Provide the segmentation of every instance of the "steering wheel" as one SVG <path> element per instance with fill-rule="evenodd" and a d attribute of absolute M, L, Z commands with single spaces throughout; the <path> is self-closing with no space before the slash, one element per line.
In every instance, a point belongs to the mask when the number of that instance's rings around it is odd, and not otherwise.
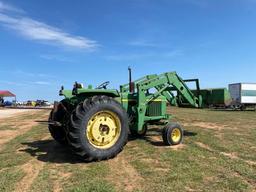
<path fill-rule="evenodd" d="M 110 82 L 108 81 L 105 82 L 96 87 L 96 89 L 107 89 L 107 85 L 108 86 Z"/>

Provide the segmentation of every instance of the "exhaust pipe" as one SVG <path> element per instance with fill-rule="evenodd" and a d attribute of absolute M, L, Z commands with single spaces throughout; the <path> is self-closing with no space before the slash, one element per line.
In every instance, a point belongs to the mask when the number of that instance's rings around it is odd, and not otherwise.
<path fill-rule="evenodd" d="M 132 76 L 131 69 L 132 68 L 128 67 L 129 75 L 129 91 L 130 93 L 134 93 L 135 91 L 135 86 L 133 81 L 132 83 Z"/>

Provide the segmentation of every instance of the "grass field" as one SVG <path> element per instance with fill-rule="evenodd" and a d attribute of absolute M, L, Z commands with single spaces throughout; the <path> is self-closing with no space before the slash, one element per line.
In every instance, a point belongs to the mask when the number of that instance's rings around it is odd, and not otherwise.
<path fill-rule="evenodd" d="M 164 191 L 256 191 L 256 112 L 250 111 L 219 111 L 173 108 L 170 112 L 175 116 L 173 120 L 182 124 L 185 130 L 185 136 L 183 144 L 175 147 L 167 147 L 163 145 L 159 127 L 151 127 L 145 139 L 141 140 L 130 139 L 123 151 L 114 159 L 102 162 L 86 163 L 81 162 L 70 153 L 69 149 L 64 148 L 51 139 L 46 125 L 41 125 L 34 122 L 36 120 L 47 120 L 49 111 L 41 111 L 31 112 L 12 118 L 0 119 L 0 191 L 89 191 Z"/>

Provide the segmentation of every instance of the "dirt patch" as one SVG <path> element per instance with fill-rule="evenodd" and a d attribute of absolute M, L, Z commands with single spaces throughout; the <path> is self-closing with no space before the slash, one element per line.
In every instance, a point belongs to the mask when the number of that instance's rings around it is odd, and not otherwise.
<path fill-rule="evenodd" d="M 207 129 L 217 130 L 230 129 L 229 126 L 225 125 L 220 125 L 215 123 L 203 122 L 194 122 L 190 123 L 185 123 L 182 125 L 189 127 L 189 126 L 193 126 Z M 231 128 L 234 129 L 236 128 Z"/>
<path fill-rule="evenodd" d="M 59 192 L 63 191 L 63 189 L 61 183 L 62 180 L 68 180 L 71 176 L 73 174 L 69 173 L 57 172 L 57 174 L 53 179 L 52 177 L 53 185 L 53 192 Z"/>
<path fill-rule="evenodd" d="M 237 153 L 232 153 L 220 152 L 220 154 L 225 156 L 231 159 L 237 160 L 241 160 L 247 163 L 248 164 L 252 165 L 256 165 L 256 162 L 255 161 L 245 160 L 239 157 L 238 157 Z M 199 142 L 196 142 L 194 143 L 200 147 L 212 152 L 218 152 L 214 150 L 207 145 L 203 143 Z"/>
<path fill-rule="evenodd" d="M 54 182 L 53 187 L 53 192 L 58 192 L 63 191 L 61 185 L 60 187 L 60 183 L 58 182 Z"/>
<path fill-rule="evenodd" d="M 29 112 L 23 113 L 16 117 L 12 119 L 9 118 L 2 118 L 1 121 L 1 126 L 10 126 L 10 129 L 0 130 L 0 149 L 1 151 L 1 146 L 17 136 L 22 134 L 28 131 L 34 126 L 38 124 L 36 121 L 38 120 L 42 120 L 42 117 L 47 117 L 48 113 L 48 111 L 44 111 L 46 112 L 37 116 L 39 117 L 29 119 L 29 118 L 24 119 L 23 115 L 33 115 L 41 113 L 41 111 L 32 111 L 30 110 Z"/>
<path fill-rule="evenodd" d="M 13 129 L 9 130 L 0 130 L 0 145 L 2 146 L 9 141 L 19 135 L 23 134 L 28 131 L 34 126 L 38 124 L 35 120 L 42 120 L 42 117 L 47 117 L 48 113 L 48 110 L 44 113 L 37 111 L 30 112 L 32 111 L 30 111 L 16 117 L 11 119 L 11 118 L 0 119 L 2 120 L 1 121 L 7 120 L 5 122 L 6 125 L 11 127 Z M 23 171 L 25 175 L 20 181 L 16 183 L 16 189 L 13 191 L 19 192 L 28 191 L 36 178 L 38 177 L 38 175 L 43 168 L 45 163 L 34 158 L 28 162 L 27 163 L 20 166 Z M 19 153 L 25 153 L 23 152 L 22 152 L 22 148 L 17 149 L 18 154 Z M 41 139 L 42 140 L 48 139 L 50 135 L 47 135 L 47 136 Z M 37 115 L 36 118 L 31 115 Z M 29 118 L 30 114 L 33 118 Z M 9 119 L 12 121 L 10 122 L 9 123 Z M 13 127 L 9 126 L 12 125 Z"/>
<path fill-rule="evenodd" d="M 11 117 L 16 115 L 19 114 L 19 115 L 24 114 L 28 112 L 35 111 L 32 109 L 3 109 L 5 110 L 0 110 L 0 119 L 5 118 Z"/>
<path fill-rule="evenodd" d="M 39 173 L 42 169 L 44 165 L 44 163 L 33 159 L 27 163 L 23 165 L 22 164 L 22 169 L 25 173 L 26 174 L 22 179 L 22 180 L 17 183 L 16 186 L 16 192 L 21 192 L 28 191 L 33 182 L 37 177 Z"/>
<path fill-rule="evenodd" d="M 1 116 L 0 120 L 1 126 L 4 125 L 16 125 L 18 122 L 20 126 L 21 121 L 22 122 L 30 121 L 30 119 L 34 119 L 47 118 L 50 112 L 48 111 L 50 110 L 28 110 L 26 111 L 22 110 L 18 112 L 13 114 L 10 116 Z"/>
<path fill-rule="evenodd" d="M 253 187 L 254 183 L 253 183 L 245 178 L 238 172 L 234 172 L 234 176 L 236 176 L 237 177 L 248 185 L 252 187 Z"/>
<path fill-rule="evenodd" d="M 186 191 L 191 192 L 196 192 L 198 190 L 191 189 L 191 188 L 186 186 L 186 188 L 185 186 Z"/>
<path fill-rule="evenodd" d="M 212 152 L 215 151 L 207 145 L 203 143 L 199 142 L 195 142 L 195 144 L 202 148 Z"/>
<path fill-rule="evenodd" d="M 231 159 L 239 159 L 239 157 L 235 154 L 237 153 L 231 153 L 221 152 L 219 153 L 225 156 L 230 158 Z"/>
<path fill-rule="evenodd" d="M 256 166 L 256 162 L 255 161 L 245 160 L 245 162 L 251 165 L 252 165 Z"/>
<path fill-rule="evenodd" d="M 166 172 L 169 172 L 169 168 L 168 170 L 167 165 L 162 166 L 164 165 L 157 159 L 147 158 L 143 158 L 140 160 L 148 164 L 153 167 L 154 167 L 154 171 L 158 171 L 162 173 L 164 172 L 168 173 Z"/>
<path fill-rule="evenodd" d="M 34 181 L 38 176 L 41 170 L 44 168 L 45 162 L 39 160 L 35 158 L 34 158 L 27 163 L 21 166 L 22 170 L 24 171 L 25 175 L 22 179 L 22 180 L 17 183 L 15 192 L 18 192 L 29 191 L 30 188 Z M 71 175 L 70 174 L 64 173 L 63 174 L 59 174 L 57 178 L 53 184 L 53 191 L 56 192 L 63 191 L 59 182 L 59 178 L 67 178 Z M 41 139 L 42 141 L 45 140 L 49 139 L 49 134 Z M 24 153 L 23 148 L 19 148 L 17 151 L 17 152 L 22 153 Z M 49 158 L 53 158 L 50 156 L 46 157 Z"/>
<path fill-rule="evenodd" d="M 108 161 L 108 163 L 111 168 L 111 178 L 108 180 L 116 185 L 117 189 L 122 189 L 124 186 L 124 191 L 132 191 L 140 189 L 144 179 L 143 179 L 132 165 L 127 161 L 129 159 L 126 157 L 124 157 L 120 155 L 113 159 Z"/>
<path fill-rule="evenodd" d="M 229 153 L 221 152 L 220 154 L 224 155 L 225 156 L 230 158 L 231 159 L 236 159 L 241 160 L 245 162 L 250 165 L 256 165 L 256 162 L 255 161 L 245 160 L 241 158 L 238 157 L 236 153 Z"/>
<path fill-rule="evenodd" d="M 160 148 L 167 149 L 167 148 L 175 150 L 180 150 L 184 148 L 185 147 L 187 146 L 184 144 L 174 145 L 170 146 L 166 146 L 163 141 L 162 137 L 160 135 L 158 136 L 148 136 L 146 137 L 147 141 L 151 143 L 154 147 L 159 149 Z"/>
<path fill-rule="evenodd" d="M 16 128 L 18 129 L 14 130 L 0 130 L 0 145 L 2 145 L 6 143 L 17 136 L 28 131 L 29 130 L 35 125 L 38 123 L 32 122 L 31 123 L 26 125 L 27 126 L 20 126 Z M 1 146 L 0 148 L 1 150 Z"/>
<path fill-rule="evenodd" d="M 215 135 L 214 136 L 221 140 L 223 140 L 224 136 L 225 136 L 223 132 L 217 131 Z"/>
<path fill-rule="evenodd" d="M 17 131 L 9 130 L 3 130 L 1 131 L 0 132 L 0 145 L 1 145 L 5 143 L 10 140 L 10 137 L 15 137 L 16 134 L 14 134 L 18 132 Z"/>
<path fill-rule="evenodd" d="M 207 176 L 202 179 L 206 182 L 211 182 L 216 180 L 216 178 L 212 176 Z"/>

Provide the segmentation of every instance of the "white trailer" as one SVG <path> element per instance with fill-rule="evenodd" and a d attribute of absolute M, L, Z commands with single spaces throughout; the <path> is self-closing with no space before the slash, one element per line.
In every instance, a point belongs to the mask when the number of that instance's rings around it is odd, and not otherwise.
<path fill-rule="evenodd" d="M 256 83 L 236 83 L 234 84 L 229 84 L 229 90 L 232 100 L 232 104 L 237 107 L 235 108 L 245 109 L 250 106 L 254 107 L 255 109 L 256 105 Z"/>

